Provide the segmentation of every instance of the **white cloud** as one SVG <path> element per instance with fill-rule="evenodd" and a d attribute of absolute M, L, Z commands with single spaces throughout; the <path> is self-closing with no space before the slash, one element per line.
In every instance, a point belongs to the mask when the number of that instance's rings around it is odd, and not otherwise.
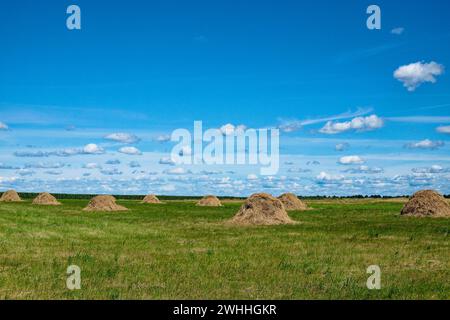
<path fill-rule="evenodd" d="M 16 172 L 16 173 L 20 175 L 21 176 L 30 176 L 36 173 L 32 170 L 28 169 L 21 169 Z"/>
<path fill-rule="evenodd" d="M 165 170 L 164 173 L 170 175 L 182 175 L 191 174 L 191 171 L 185 169 L 180 167 L 176 168 L 170 169 L 169 170 Z"/>
<path fill-rule="evenodd" d="M 83 149 L 83 153 L 86 154 L 102 154 L 104 153 L 104 149 L 95 144 L 87 144 Z"/>
<path fill-rule="evenodd" d="M 432 165 L 430 169 L 430 172 L 433 173 L 439 173 L 445 170 L 443 169 L 445 168 L 440 167 L 442 166 L 436 165 Z"/>
<path fill-rule="evenodd" d="M 141 167 L 140 163 L 136 161 L 132 161 L 129 163 L 129 167 L 132 168 L 137 168 Z"/>
<path fill-rule="evenodd" d="M 413 168 L 412 171 L 413 172 L 417 174 L 430 174 L 445 173 L 450 172 L 450 168 L 445 168 L 445 170 L 442 166 L 438 165 L 433 165 L 430 167 Z"/>
<path fill-rule="evenodd" d="M 105 153 L 104 149 L 95 144 L 89 144 L 81 148 L 70 148 L 62 150 L 52 151 L 49 152 L 45 151 L 17 151 L 13 153 L 17 157 L 29 157 L 33 158 L 54 156 L 59 157 L 66 157 L 78 155 L 104 154 Z"/>
<path fill-rule="evenodd" d="M 122 175 L 123 173 L 123 172 L 116 168 L 112 168 L 114 169 L 106 169 L 99 171 L 104 175 L 112 176 L 115 175 Z"/>
<path fill-rule="evenodd" d="M 336 144 L 335 149 L 337 151 L 343 151 L 348 150 L 350 146 L 349 143 L 338 143 L 340 144 Z"/>
<path fill-rule="evenodd" d="M 246 128 L 246 126 L 244 125 L 240 125 L 236 126 L 232 124 L 225 124 L 227 125 L 223 125 L 220 129 L 221 133 L 226 136 L 243 134 L 245 132 Z"/>
<path fill-rule="evenodd" d="M 223 173 L 222 171 L 216 170 L 209 170 L 211 171 L 206 170 L 202 170 L 200 173 L 200 174 L 205 175 L 218 175 Z"/>
<path fill-rule="evenodd" d="M 169 135 L 160 135 L 155 138 L 155 141 L 162 143 L 168 142 L 171 141 L 171 136 Z"/>
<path fill-rule="evenodd" d="M 325 126 L 318 131 L 325 134 L 336 134 L 352 130 L 357 131 L 369 131 L 381 128 L 384 124 L 384 121 L 376 115 L 371 115 L 366 117 L 356 117 L 350 121 L 342 122 L 333 122 L 331 121 L 327 122 Z"/>
<path fill-rule="evenodd" d="M 341 175 L 332 175 L 322 171 L 316 178 L 317 181 L 320 182 L 326 182 L 339 181 L 345 178 Z"/>
<path fill-rule="evenodd" d="M 365 161 L 359 156 L 344 156 L 339 159 L 339 164 L 345 165 L 358 164 L 363 164 Z"/>
<path fill-rule="evenodd" d="M 0 163 L 0 169 L 3 170 L 18 170 L 22 168 L 18 166 L 16 166 L 10 165 L 2 163 Z"/>
<path fill-rule="evenodd" d="M 66 164 L 57 162 L 58 163 L 46 163 L 41 162 L 37 163 L 33 163 L 25 164 L 25 168 L 45 169 L 58 169 L 62 168 L 66 166 Z"/>
<path fill-rule="evenodd" d="M 385 171 L 381 168 L 377 167 L 371 167 L 364 165 L 362 165 L 357 168 L 352 168 L 345 170 L 345 172 L 353 174 L 375 174 L 382 173 Z"/>
<path fill-rule="evenodd" d="M 116 159 L 109 159 L 111 160 L 107 160 L 105 163 L 105 164 L 110 165 L 117 165 L 121 164 L 120 160 Z"/>
<path fill-rule="evenodd" d="M 18 179 L 15 177 L 4 177 L 0 176 L 0 184 L 7 183 L 13 183 L 17 181 Z"/>
<path fill-rule="evenodd" d="M 402 33 L 406 30 L 402 27 L 398 27 L 391 30 L 392 35 L 393 34 L 398 35 L 404 34 Z"/>
<path fill-rule="evenodd" d="M 175 165 L 175 162 L 169 157 L 164 157 L 159 160 L 159 164 L 166 165 Z"/>
<path fill-rule="evenodd" d="M 136 135 L 127 133 L 111 133 L 113 134 L 106 135 L 104 138 L 108 140 L 111 140 L 117 142 L 131 144 L 139 142 L 141 140 Z"/>
<path fill-rule="evenodd" d="M 129 155 L 142 155 L 142 152 L 138 149 L 135 147 L 123 147 L 119 149 L 118 152 Z"/>
<path fill-rule="evenodd" d="M 433 175 L 432 175 L 425 173 L 413 173 L 415 174 L 407 175 L 398 175 L 392 178 L 392 181 L 397 184 L 406 184 L 412 187 L 420 187 L 422 188 L 431 186 L 432 183 L 434 178 Z"/>
<path fill-rule="evenodd" d="M 436 77 L 444 73 L 444 66 L 433 61 L 429 63 L 417 62 L 413 63 L 399 67 L 394 73 L 394 77 L 398 80 L 403 83 L 404 87 L 406 87 L 408 91 L 412 92 L 413 91 L 422 84 L 427 82 L 432 83 L 437 82 Z"/>
<path fill-rule="evenodd" d="M 15 153 L 14 151 L 14 156 L 19 157 L 25 157 L 34 158 L 47 157 L 51 155 L 52 154 L 48 152 L 38 151 L 16 151 Z"/>
<path fill-rule="evenodd" d="M 289 171 L 287 172 L 292 173 L 308 173 L 312 171 L 309 169 L 295 168 L 291 168 L 287 170 Z"/>
<path fill-rule="evenodd" d="M 330 175 L 327 173 L 322 171 L 316 178 L 318 180 L 329 180 L 331 179 L 331 175 Z"/>
<path fill-rule="evenodd" d="M 49 175 L 59 176 L 57 175 L 62 175 L 63 173 L 63 171 L 57 170 L 49 170 L 44 172 Z"/>
<path fill-rule="evenodd" d="M 97 146 L 93 144 L 91 145 L 87 145 L 81 149 L 77 148 L 70 148 L 62 150 L 51 152 L 48 153 L 48 156 L 55 156 L 66 157 L 78 155 L 83 154 L 95 154 L 94 151 L 97 150 Z M 89 151 L 92 151 L 92 153 L 90 152 Z M 85 151 L 87 151 L 89 152 L 85 152 Z"/>
<path fill-rule="evenodd" d="M 0 130 L 8 130 L 9 128 L 5 123 L 1 122 L 0 123 Z"/>
<path fill-rule="evenodd" d="M 258 176 L 254 174 L 250 174 L 247 176 L 247 180 L 252 181 L 258 180 Z"/>
<path fill-rule="evenodd" d="M 287 120 L 289 121 L 284 120 L 278 127 L 281 131 L 288 133 L 297 131 L 301 129 L 302 127 L 306 126 L 320 123 L 327 122 L 356 117 L 360 117 L 369 113 L 372 111 L 372 108 L 358 108 L 355 112 L 351 112 L 351 111 L 340 114 L 322 118 L 302 120 Z"/>
<path fill-rule="evenodd" d="M 83 164 L 83 168 L 92 170 L 93 169 L 101 169 L 101 166 L 97 163 L 88 163 L 84 165 Z"/>
<path fill-rule="evenodd" d="M 450 134 L 450 126 L 441 126 L 437 128 L 436 131 L 440 133 Z"/>
<path fill-rule="evenodd" d="M 444 146 L 445 144 L 444 142 L 440 141 L 434 141 L 427 139 L 414 143 L 410 143 L 404 146 L 407 148 L 412 149 L 423 149 L 434 150 Z"/>

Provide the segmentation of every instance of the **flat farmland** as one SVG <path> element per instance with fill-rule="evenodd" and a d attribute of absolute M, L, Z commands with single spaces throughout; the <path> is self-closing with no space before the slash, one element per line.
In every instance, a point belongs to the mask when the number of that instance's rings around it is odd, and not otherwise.
<path fill-rule="evenodd" d="M 160 205 L 150 205 L 131 200 L 119 200 L 117 203 L 131 209 L 126 212 L 95 213 L 82 211 L 89 200 L 62 200 L 62 206 L 55 207 L 33 206 L 29 200 L 19 203 L 0 203 L 0 299 L 450 299 L 450 219 L 401 217 L 402 200 L 348 200 L 307 201 L 312 210 L 288 213 L 299 224 L 267 227 L 237 227 L 226 223 L 239 209 L 241 201 L 226 201 L 223 207 L 196 207 L 194 201 L 168 201 Z M 66 288 L 67 268 L 72 265 L 80 266 L 81 274 L 81 289 L 72 291 Z M 367 267 L 377 264 L 381 270 L 381 290 L 367 290 Z"/>

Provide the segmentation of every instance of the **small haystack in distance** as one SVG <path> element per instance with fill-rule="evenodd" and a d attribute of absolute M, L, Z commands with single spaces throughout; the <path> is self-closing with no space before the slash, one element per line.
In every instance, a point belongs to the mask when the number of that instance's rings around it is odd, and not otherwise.
<path fill-rule="evenodd" d="M 16 191 L 14 190 L 9 190 L 5 192 L 1 195 L 0 202 L 20 202 L 22 201 L 20 197 Z"/>
<path fill-rule="evenodd" d="M 431 190 L 423 190 L 414 194 L 407 203 L 406 203 L 401 212 L 401 215 L 423 217 L 429 216 L 430 217 L 450 217 L 450 205 L 446 199 L 442 195 L 435 191 Z"/>
<path fill-rule="evenodd" d="M 308 209 L 307 205 L 296 196 L 295 194 L 291 193 L 286 193 L 282 195 L 277 198 L 282 202 L 284 206 L 287 211 L 303 211 Z"/>
<path fill-rule="evenodd" d="M 255 194 L 248 198 L 242 206 L 237 214 L 232 218 L 231 223 L 239 225 L 272 225 L 291 224 L 295 223 L 288 215 L 282 202 L 278 199 L 266 193 L 258 193 L 260 194 Z"/>
<path fill-rule="evenodd" d="M 127 211 L 128 209 L 122 206 L 116 204 L 116 200 L 113 196 L 109 195 L 100 195 L 91 199 L 91 200 L 88 205 L 84 210 L 85 211 Z"/>
<path fill-rule="evenodd" d="M 40 194 L 34 199 L 32 203 L 35 205 L 47 205 L 54 206 L 61 205 L 61 203 L 57 201 L 57 200 L 54 196 L 50 194 L 45 192 Z"/>
<path fill-rule="evenodd" d="M 146 196 L 145 196 L 142 202 L 142 203 L 147 204 L 162 204 L 162 202 L 155 196 L 157 195 L 150 194 Z"/>
<path fill-rule="evenodd" d="M 212 195 L 208 195 L 201 199 L 197 204 L 197 206 L 216 207 L 222 206 L 221 202 L 220 201 L 217 197 Z"/>

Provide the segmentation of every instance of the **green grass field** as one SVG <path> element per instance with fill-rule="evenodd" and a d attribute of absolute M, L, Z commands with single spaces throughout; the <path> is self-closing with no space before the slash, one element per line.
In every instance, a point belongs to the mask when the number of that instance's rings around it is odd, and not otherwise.
<path fill-rule="evenodd" d="M 228 203 L 222 208 L 197 208 L 193 202 L 169 202 L 164 205 L 143 205 L 136 201 L 117 201 L 132 210 L 124 213 L 88 213 L 81 210 L 88 200 L 63 200 L 63 206 L 51 208 L 32 206 L 30 201 L 17 204 L 0 203 L 0 299 L 450 299 L 450 219 L 416 218 L 399 217 L 402 203 L 383 201 L 309 201 L 312 210 L 305 212 L 293 212 L 289 215 L 300 223 L 296 225 L 268 227 L 233 227 L 223 223 L 239 209 L 240 203 Z M 66 270 L 69 265 L 78 265 L 82 271 L 82 290 L 71 291 L 66 288 Z M 380 265 L 382 290 L 368 290 L 366 268 L 371 265 Z"/>

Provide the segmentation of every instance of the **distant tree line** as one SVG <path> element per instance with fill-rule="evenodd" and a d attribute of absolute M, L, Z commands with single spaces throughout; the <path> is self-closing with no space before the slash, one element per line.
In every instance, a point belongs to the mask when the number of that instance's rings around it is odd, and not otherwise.
<path fill-rule="evenodd" d="M 61 200 L 67 199 L 78 200 L 89 200 L 99 194 L 72 194 L 52 193 L 52 195 Z M 200 200 L 203 196 L 172 196 L 156 195 L 161 200 Z M 146 195 L 113 195 L 116 199 L 121 200 L 142 200 Z M 19 196 L 23 199 L 34 199 L 40 193 L 19 193 Z M 237 200 L 244 199 L 246 198 L 232 197 L 220 197 L 221 199 L 226 200 Z"/>
<path fill-rule="evenodd" d="M 307 200 L 313 200 L 336 199 L 389 199 L 403 197 L 408 199 L 409 195 L 388 196 L 376 195 L 353 195 L 351 196 L 298 196 L 301 198 Z M 96 196 L 98 194 L 66 194 L 54 193 L 53 195 L 58 199 L 88 200 Z M 198 200 L 202 198 L 202 196 L 171 196 L 157 195 L 158 198 L 162 200 Z M 117 199 L 122 200 L 142 200 L 146 195 L 114 195 Z M 22 199 L 34 199 L 39 193 L 18 193 Z M 242 200 L 247 199 L 244 197 L 219 197 L 220 199 L 225 200 Z M 444 195 L 445 198 L 450 198 L 450 194 L 446 194 L 448 195 Z"/>

